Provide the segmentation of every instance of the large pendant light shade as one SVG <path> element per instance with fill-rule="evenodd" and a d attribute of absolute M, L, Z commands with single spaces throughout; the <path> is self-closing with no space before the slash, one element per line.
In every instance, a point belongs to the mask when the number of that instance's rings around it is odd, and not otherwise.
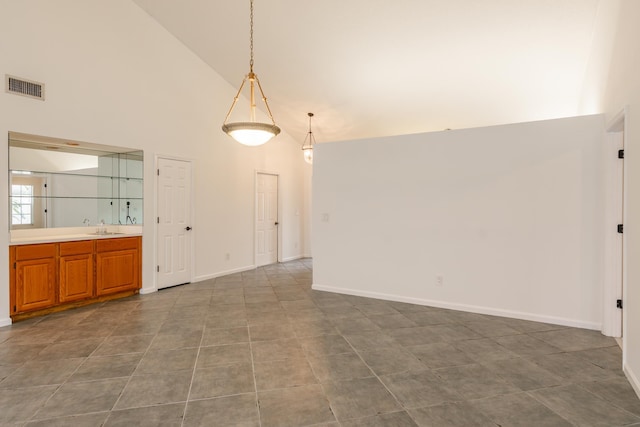
<path fill-rule="evenodd" d="M 250 0 L 250 71 L 244 78 L 222 125 L 222 130 L 238 142 L 244 145 L 251 146 L 258 146 L 264 144 L 272 138 L 280 133 L 280 129 L 275 123 L 265 95 L 264 94 L 258 78 L 253 69 L 253 0 Z M 249 121 L 235 122 L 227 123 L 247 81 L 249 82 L 249 98 L 250 104 Z M 265 105 L 271 123 L 266 123 L 256 122 L 256 85 L 260 93 L 260 96 Z"/>

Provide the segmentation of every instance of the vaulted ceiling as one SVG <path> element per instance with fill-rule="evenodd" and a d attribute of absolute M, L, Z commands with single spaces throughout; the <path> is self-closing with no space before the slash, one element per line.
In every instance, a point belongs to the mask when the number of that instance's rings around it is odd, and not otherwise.
<path fill-rule="evenodd" d="M 277 124 L 293 137 L 305 138 L 308 124 L 307 112 L 315 112 L 313 127 L 318 142 L 332 141 L 519 122 L 577 115 L 579 108 L 585 74 L 589 63 L 599 0 L 255 0 L 254 23 L 255 71 L 260 79 Z M 133 0 L 144 10 L 237 89 L 249 67 L 249 0 Z"/>

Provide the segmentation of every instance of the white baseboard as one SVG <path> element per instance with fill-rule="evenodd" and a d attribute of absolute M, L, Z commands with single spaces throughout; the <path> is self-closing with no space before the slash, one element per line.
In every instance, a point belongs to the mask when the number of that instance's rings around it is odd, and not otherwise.
<path fill-rule="evenodd" d="M 9 326 L 13 323 L 12 322 L 11 318 L 3 318 L 5 319 L 0 319 L 0 327 Z"/>
<path fill-rule="evenodd" d="M 232 274 L 238 273 L 255 269 L 256 268 L 255 264 L 250 266 L 247 266 L 229 270 L 210 274 L 206 275 L 197 276 L 192 279 L 193 283 L 224 276 Z"/>
<path fill-rule="evenodd" d="M 352 289 L 339 288 L 317 284 L 313 284 L 312 289 L 317 290 L 384 300 L 399 302 L 456 310 L 482 314 L 526 320 L 546 323 L 579 328 L 597 330 L 601 329 L 601 323 L 583 321 L 558 317 L 515 311 L 480 306 L 416 298 L 383 293 L 371 292 Z"/>
<path fill-rule="evenodd" d="M 628 365 L 629 364 L 625 364 L 623 367 L 623 371 L 634 390 L 640 399 L 640 378 L 636 375 L 635 374 Z"/>
<path fill-rule="evenodd" d="M 143 288 L 141 289 L 140 289 L 139 293 L 142 295 L 153 293 L 158 291 L 157 290 L 156 288 Z"/>
<path fill-rule="evenodd" d="M 294 256 L 283 258 L 281 262 L 285 262 L 297 260 L 304 258 L 304 255 L 299 254 Z"/>

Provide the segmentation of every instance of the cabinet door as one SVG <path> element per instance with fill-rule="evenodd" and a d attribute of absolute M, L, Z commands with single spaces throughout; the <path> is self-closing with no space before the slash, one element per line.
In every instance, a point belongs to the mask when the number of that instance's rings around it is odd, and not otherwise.
<path fill-rule="evenodd" d="M 53 257 L 47 258 L 28 260 L 20 260 L 15 262 L 16 278 L 16 299 L 15 304 L 17 313 L 33 310 L 47 308 L 56 304 L 56 294 L 55 290 L 56 278 L 56 259 Z"/>
<path fill-rule="evenodd" d="M 81 254 L 79 255 L 64 256 L 60 257 L 60 302 L 68 302 L 93 297 L 93 254 Z"/>
<path fill-rule="evenodd" d="M 98 296 L 113 293 L 130 290 L 137 290 L 140 286 L 140 270 L 139 251 L 135 249 L 96 253 L 96 290 Z"/>

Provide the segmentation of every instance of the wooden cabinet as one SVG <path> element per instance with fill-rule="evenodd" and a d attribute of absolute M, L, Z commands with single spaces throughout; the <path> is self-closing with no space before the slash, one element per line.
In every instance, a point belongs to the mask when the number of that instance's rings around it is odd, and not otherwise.
<path fill-rule="evenodd" d="M 28 311 L 46 308 L 52 306 L 56 303 L 56 244 L 40 244 L 12 248 L 10 252 L 10 262 L 13 268 L 11 277 L 13 285 L 12 306 L 12 312 Z"/>
<path fill-rule="evenodd" d="M 16 320 L 38 314 L 134 294 L 141 288 L 141 237 L 130 237 L 15 246 L 10 246 L 10 287 L 11 317 Z"/>
<path fill-rule="evenodd" d="M 95 295 L 94 288 L 94 257 L 93 253 L 94 245 L 94 241 L 76 241 L 72 242 L 59 243 L 59 298 L 60 302 L 67 302 L 80 300 L 93 297 Z"/>
<path fill-rule="evenodd" d="M 140 285 L 140 261 L 139 238 L 134 237 L 130 238 L 126 238 L 102 240 L 96 242 L 96 285 L 97 295 L 104 295 L 129 290 L 139 289 Z"/>

